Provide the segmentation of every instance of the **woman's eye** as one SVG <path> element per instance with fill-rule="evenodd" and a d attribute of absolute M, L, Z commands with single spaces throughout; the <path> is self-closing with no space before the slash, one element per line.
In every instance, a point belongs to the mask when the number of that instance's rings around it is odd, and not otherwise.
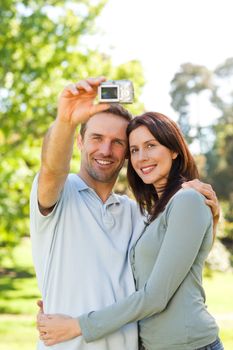
<path fill-rule="evenodd" d="M 131 149 L 130 152 L 132 154 L 136 153 L 137 149 Z"/>

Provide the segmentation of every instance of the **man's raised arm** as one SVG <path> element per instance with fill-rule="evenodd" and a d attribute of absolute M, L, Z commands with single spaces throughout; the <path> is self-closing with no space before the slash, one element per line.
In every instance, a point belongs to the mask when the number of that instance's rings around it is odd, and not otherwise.
<path fill-rule="evenodd" d="M 76 129 L 79 124 L 87 121 L 92 115 L 105 110 L 109 107 L 107 104 L 93 104 L 97 93 L 97 87 L 101 82 L 106 81 L 104 77 L 83 80 L 75 84 L 71 84 L 66 87 L 59 98 L 58 105 L 58 113 L 55 121 L 45 136 L 42 149 L 41 166 L 39 175 L 38 192 L 38 197 L 40 209 L 42 214 L 46 215 L 50 212 L 57 201 L 61 192 L 69 172 L 71 159 L 73 151 L 73 146 Z"/>

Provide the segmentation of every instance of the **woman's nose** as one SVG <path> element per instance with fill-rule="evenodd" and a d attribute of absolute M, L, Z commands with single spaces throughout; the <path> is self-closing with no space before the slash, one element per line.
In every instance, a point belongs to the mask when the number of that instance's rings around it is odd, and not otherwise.
<path fill-rule="evenodd" d="M 144 160 L 148 159 L 148 154 L 147 150 L 143 149 L 141 149 L 140 151 L 139 149 L 138 158 L 140 160 Z"/>

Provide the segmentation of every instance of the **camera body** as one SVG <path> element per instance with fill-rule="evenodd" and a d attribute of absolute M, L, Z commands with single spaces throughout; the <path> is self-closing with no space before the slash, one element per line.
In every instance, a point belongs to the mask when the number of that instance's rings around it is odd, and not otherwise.
<path fill-rule="evenodd" d="M 129 80 L 110 80 L 100 84 L 98 88 L 98 96 L 99 102 L 105 103 L 107 102 L 112 103 L 116 102 L 117 103 L 133 103 L 134 95 L 134 90 L 132 82 Z"/>

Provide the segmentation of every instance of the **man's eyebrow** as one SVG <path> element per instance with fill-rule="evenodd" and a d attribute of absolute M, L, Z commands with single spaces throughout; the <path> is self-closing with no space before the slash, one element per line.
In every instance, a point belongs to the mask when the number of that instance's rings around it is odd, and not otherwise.
<path fill-rule="evenodd" d="M 91 138 L 93 136 L 104 136 L 102 134 L 98 133 L 90 133 Z"/>
<path fill-rule="evenodd" d="M 112 140 L 119 141 L 125 143 L 127 143 L 127 140 L 118 138 L 117 137 Z M 90 136 L 101 136 L 101 137 L 105 135 L 98 133 L 90 133 Z"/>

